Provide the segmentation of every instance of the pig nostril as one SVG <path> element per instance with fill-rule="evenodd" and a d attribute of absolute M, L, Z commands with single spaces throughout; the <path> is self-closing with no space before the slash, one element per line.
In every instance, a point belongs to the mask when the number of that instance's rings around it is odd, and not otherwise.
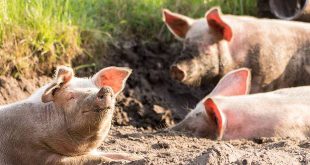
<path fill-rule="evenodd" d="M 104 99 L 104 95 L 98 95 L 97 97 L 100 99 Z"/>
<path fill-rule="evenodd" d="M 99 99 L 103 99 L 109 96 L 112 96 L 112 92 L 110 88 L 106 88 L 104 87 L 102 88 L 101 88 L 97 95 L 98 100 Z"/>
<path fill-rule="evenodd" d="M 170 70 L 172 78 L 176 80 L 180 81 L 184 80 L 185 76 L 185 72 L 177 66 L 173 65 L 175 66 L 172 66 Z"/>

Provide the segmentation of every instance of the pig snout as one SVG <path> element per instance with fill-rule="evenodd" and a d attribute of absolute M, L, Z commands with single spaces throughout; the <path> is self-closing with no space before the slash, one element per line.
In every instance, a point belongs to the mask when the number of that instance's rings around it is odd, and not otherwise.
<path fill-rule="evenodd" d="M 186 129 L 183 123 L 179 123 L 174 126 L 168 129 L 168 130 L 173 131 L 177 131 L 177 132 L 186 130 Z"/>
<path fill-rule="evenodd" d="M 186 75 L 185 69 L 177 65 L 172 65 L 170 69 L 170 73 L 172 78 L 178 81 L 183 81 L 185 79 Z"/>
<path fill-rule="evenodd" d="M 102 87 L 97 94 L 96 99 L 96 103 L 98 107 L 99 108 L 95 111 L 99 111 L 98 112 L 110 109 L 112 109 L 113 103 L 113 91 L 111 87 Z"/>

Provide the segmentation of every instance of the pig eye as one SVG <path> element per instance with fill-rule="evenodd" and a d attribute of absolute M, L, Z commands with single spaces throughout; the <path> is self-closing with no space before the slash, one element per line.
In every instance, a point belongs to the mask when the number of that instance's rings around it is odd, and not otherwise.
<path fill-rule="evenodd" d="M 56 88 L 52 91 L 52 95 L 55 96 L 56 92 L 57 92 L 61 89 L 58 87 Z"/>
<path fill-rule="evenodd" d="M 71 100 L 75 99 L 75 97 L 73 93 L 69 93 L 67 96 L 67 100 Z"/>

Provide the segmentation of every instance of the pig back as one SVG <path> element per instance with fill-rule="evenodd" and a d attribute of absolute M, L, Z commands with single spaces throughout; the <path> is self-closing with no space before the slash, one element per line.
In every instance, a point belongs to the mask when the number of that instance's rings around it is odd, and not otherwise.
<path fill-rule="evenodd" d="M 292 137 L 300 137 L 304 138 L 310 135 L 310 87 L 299 87 L 295 88 L 291 88 L 283 89 L 272 92 L 244 96 L 222 97 L 215 98 L 215 101 L 219 108 L 225 114 L 227 121 L 227 126 L 223 138 L 226 139 L 245 138 L 264 137 L 278 136 L 285 137 L 287 136 Z"/>
<path fill-rule="evenodd" d="M 226 20 L 234 20 L 231 24 L 234 31 L 234 37 L 230 44 L 231 53 L 235 62 L 235 67 L 247 67 L 252 69 L 252 93 L 275 90 L 281 88 L 292 87 L 310 84 L 310 76 L 305 67 L 310 65 L 310 38 L 308 37 L 310 34 L 310 24 L 308 23 L 281 21 L 283 20 L 261 19 L 255 19 L 246 17 L 228 16 Z"/>

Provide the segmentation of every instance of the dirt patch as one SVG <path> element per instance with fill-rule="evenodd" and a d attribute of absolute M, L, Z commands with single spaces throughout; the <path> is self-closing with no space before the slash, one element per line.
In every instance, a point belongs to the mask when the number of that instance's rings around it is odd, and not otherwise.
<path fill-rule="evenodd" d="M 23 99 L 27 97 L 32 93 L 38 88 L 44 85 L 49 82 L 51 78 L 45 76 L 30 78 L 32 79 L 21 78 L 17 79 L 10 77 L 8 77 L 0 76 L 0 105 L 15 102 Z"/>
<path fill-rule="evenodd" d="M 117 122 L 122 120 L 116 116 L 116 123 L 114 124 L 123 125 L 132 125 L 136 127 L 141 127 L 149 129 L 157 128 L 161 128 L 173 125 L 175 120 L 178 121 L 187 113 L 185 108 L 188 106 L 192 107 L 193 103 L 197 102 L 198 98 L 190 93 L 184 86 L 179 85 L 176 88 L 176 82 L 171 81 L 169 74 L 169 67 L 175 57 L 178 53 L 178 45 L 167 46 L 163 44 L 149 43 L 138 43 L 133 42 L 129 43 L 124 43 L 114 46 L 114 54 L 111 54 L 112 59 L 110 65 L 127 66 L 133 69 L 133 73 L 128 82 L 127 88 L 124 93 L 124 97 L 120 97 L 120 105 L 117 111 L 127 115 L 129 118 L 127 123 L 121 122 Z M 176 105 L 180 102 L 185 104 Z M 178 100 L 182 98 L 182 102 Z"/>
<path fill-rule="evenodd" d="M 144 160 L 128 163 L 131 164 L 147 164 L 151 165 L 160 164 L 187 164 L 191 165 L 220 164 L 240 164 L 244 165 L 249 164 L 303 164 L 305 165 L 310 163 L 310 150 L 309 139 L 305 140 L 284 138 L 262 138 L 251 140 L 214 141 L 203 138 L 197 138 L 184 134 L 180 134 L 169 132 L 150 132 L 128 126 L 124 127 L 117 126 L 117 127 L 112 128 L 109 137 L 102 146 L 102 150 L 109 152 L 124 152 L 142 156 Z"/>

